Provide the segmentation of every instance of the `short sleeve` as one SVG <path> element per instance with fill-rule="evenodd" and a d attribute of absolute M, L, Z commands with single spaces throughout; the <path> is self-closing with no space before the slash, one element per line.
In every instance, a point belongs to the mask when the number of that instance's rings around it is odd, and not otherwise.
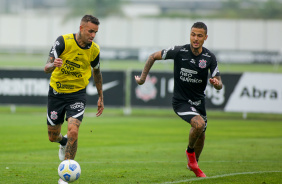
<path fill-rule="evenodd" d="M 162 59 L 164 60 L 169 59 L 174 59 L 179 51 L 181 47 L 182 46 L 174 46 L 172 47 L 171 47 L 167 49 L 162 50 L 161 55 L 162 55 Z"/>
<path fill-rule="evenodd" d="M 52 47 L 49 53 L 50 58 L 51 57 L 58 58 L 63 52 L 65 48 L 65 44 L 63 36 L 59 36 Z"/>
<path fill-rule="evenodd" d="M 220 76 L 220 74 L 217 63 L 217 60 L 214 54 L 211 54 L 212 60 L 211 64 L 210 71 L 212 77 L 216 76 Z"/>
<path fill-rule="evenodd" d="M 100 52 L 92 62 L 91 60 L 91 65 L 92 67 L 97 69 L 99 67 L 100 63 Z"/>

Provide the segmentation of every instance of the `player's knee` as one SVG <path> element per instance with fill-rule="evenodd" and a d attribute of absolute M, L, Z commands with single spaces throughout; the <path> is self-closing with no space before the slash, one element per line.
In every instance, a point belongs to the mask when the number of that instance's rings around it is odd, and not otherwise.
<path fill-rule="evenodd" d="M 203 121 L 199 121 L 199 129 L 201 129 L 203 131 L 205 127 L 205 122 Z"/>
<path fill-rule="evenodd" d="M 205 128 L 205 121 L 199 116 L 195 116 L 197 117 L 192 118 L 191 123 L 192 126 L 196 129 L 200 131 L 203 131 Z"/>

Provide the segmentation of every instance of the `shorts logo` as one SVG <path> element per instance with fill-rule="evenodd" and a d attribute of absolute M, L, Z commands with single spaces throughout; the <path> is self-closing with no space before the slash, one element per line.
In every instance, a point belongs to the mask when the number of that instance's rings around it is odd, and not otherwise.
<path fill-rule="evenodd" d="M 206 68 L 206 62 L 208 61 L 204 60 L 200 60 L 199 63 L 199 67 L 202 68 Z"/>
<path fill-rule="evenodd" d="M 193 107 L 191 107 L 191 109 L 193 112 L 197 112 L 197 110 Z"/>
<path fill-rule="evenodd" d="M 79 109 L 77 108 L 81 109 L 84 109 L 84 104 L 81 102 L 77 102 L 71 105 L 70 106 L 71 109 Z"/>
<path fill-rule="evenodd" d="M 56 120 L 58 117 L 57 112 L 55 111 L 51 111 L 51 118 L 52 120 Z"/>

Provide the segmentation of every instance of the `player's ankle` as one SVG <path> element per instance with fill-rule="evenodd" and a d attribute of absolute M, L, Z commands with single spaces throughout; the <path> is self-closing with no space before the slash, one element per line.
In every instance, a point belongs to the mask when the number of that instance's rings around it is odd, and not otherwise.
<path fill-rule="evenodd" d="M 193 153 L 194 152 L 194 148 L 190 148 L 188 145 L 187 150 L 188 153 Z"/>

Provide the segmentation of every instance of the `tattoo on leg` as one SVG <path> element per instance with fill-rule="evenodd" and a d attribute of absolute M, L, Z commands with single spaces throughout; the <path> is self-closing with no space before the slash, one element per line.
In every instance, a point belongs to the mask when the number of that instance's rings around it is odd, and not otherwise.
<path fill-rule="evenodd" d="M 195 148 L 194 146 L 195 151 L 196 159 L 199 160 L 199 158 L 204 147 L 205 137 L 205 132 L 203 132 L 198 139 L 195 144 Z"/>
<path fill-rule="evenodd" d="M 203 132 L 205 125 L 205 123 L 201 116 L 196 116 L 191 119 L 191 126 L 192 126 L 190 130 L 189 139 L 189 146 L 190 148 L 194 148 L 196 143 L 198 139 L 201 135 Z"/>
<path fill-rule="evenodd" d="M 66 149 L 65 159 L 74 159 L 77 151 L 78 137 L 78 133 L 79 127 L 81 123 L 82 122 L 77 119 L 73 118 L 69 118 L 68 121 L 68 140 L 67 144 Z"/>
<path fill-rule="evenodd" d="M 58 142 L 62 140 L 62 137 L 60 132 L 61 130 L 61 125 L 52 126 L 48 125 L 48 132 L 49 140 L 53 142 Z"/>
<path fill-rule="evenodd" d="M 77 150 L 77 140 L 75 140 L 73 144 L 70 143 L 74 141 L 71 139 L 70 138 L 70 142 L 69 140 L 66 147 L 65 160 L 68 159 L 72 159 L 72 161 L 75 157 Z"/>

